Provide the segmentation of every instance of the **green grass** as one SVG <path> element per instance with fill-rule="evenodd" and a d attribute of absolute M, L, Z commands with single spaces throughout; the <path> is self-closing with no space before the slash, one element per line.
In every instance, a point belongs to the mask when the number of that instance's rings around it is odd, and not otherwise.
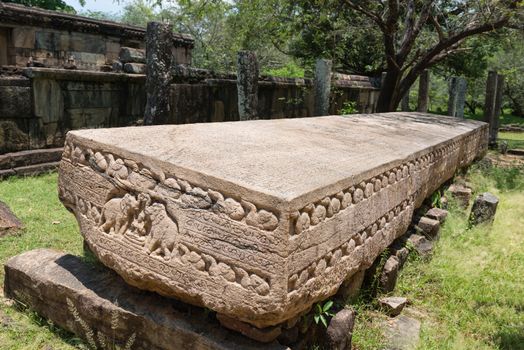
<path fill-rule="evenodd" d="M 498 136 L 500 141 L 504 141 L 508 142 L 508 147 L 509 149 L 516 148 L 524 149 L 524 133 L 506 132 L 499 132 Z"/>
<path fill-rule="evenodd" d="M 505 110 L 503 114 L 500 117 L 500 124 L 502 125 L 513 124 L 519 124 L 524 125 L 524 117 L 520 117 L 513 115 L 506 110 Z M 465 114 L 465 117 L 468 119 L 483 121 L 483 111 L 479 111 L 475 114 Z"/>
<path fill-rule="evenodd" d="M 402 271 L 394 294 L 407 297 L 415 310 L 423 314 L 420 349 L 465 349 L 524 349 L 524 169 L 509 169 L 472 167 L 467 176 L 478 194 L 488 190 L 501 198 L 494 224 L 468 229 L 468 212 L 453 205 L 431 259 L 425 260 L 412 256 Z M 382 336 L 377 326 L 384 316 L 376 316 L 376 311 L 364 311 L 355 331 L 355 345 L 360 350 L 381 348 L 375 346 Z"/>
<path fill-rule="evenodd" d="M 49 248 L 54 248 L 75 254 L 82 254 L 82 239 L 79 233 L 78 226 L 74 216 L 65 209 L 58 199 L 56 174 L 49 174 L 44 176 L 25 178 L 12 178 L 0 182 L 0 200 L 4 201 L 22 221 L 26 227 L 18 235 L 0 238 L 0 262 L 2 266 L 10 257 L 32 249 L 44 247 Z M 81 342 L 69 334 L 58 329 L 30 312 L 21 312 L 0 302 L 0 349 L 16 350 L 20 349 L 73 349 Z M 0 271 L 1 286 L 3 290 L 4 272 L 3 267 Z M 9 325 L 2 327 L 2 322 Z"/>

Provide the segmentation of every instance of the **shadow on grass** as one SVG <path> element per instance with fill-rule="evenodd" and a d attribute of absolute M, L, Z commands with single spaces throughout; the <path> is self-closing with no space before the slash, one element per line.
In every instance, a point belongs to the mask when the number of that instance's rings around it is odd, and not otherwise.
<path fill-rule="evenodd" d="M 510 329 L 506 328 L 495 335 L 496 343 L 498 344 L 498 348 L 502 350 L 524 350 L 524 326 L 519 327 L 515 327 L 515 329 Z"/>

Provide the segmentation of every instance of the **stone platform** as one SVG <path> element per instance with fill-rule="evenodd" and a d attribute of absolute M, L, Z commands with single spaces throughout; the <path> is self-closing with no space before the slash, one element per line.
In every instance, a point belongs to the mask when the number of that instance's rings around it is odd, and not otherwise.
<path fill-rule="evenodd" d="M 270 327 L 294 319 L 309 309 L 313 304 L 334 294 L 342 283 L 358 271 L 368 268 L 378 255 L 408 228 L 414 210 L 428 196 L 458 170 L 486 152 L 488 129 L 485 123 L 419 113 L 380 114 L 200 124 L 84 130 L 73 131 L 68 134 L 60 169 L 59 192 L 62 203 L 75 213 L 85 240 L 100 261 L 118 273 L 131 285 L 216 311 L 220 314 L 260 327 Z"/>
<path fill-rule="evenodd" d="M 260 349 L 283 350 L 288 348 L 275 342 L 270 344 L 261 344 L 229 331 L 220 326 L 218 322 L 202 309 L 189 306 L 153 293 L 139 290 L 128 285 L 116 274 L 104 268 L 93 266 L 72 255 L 48 249 L 36 249 L 11 258 L 5 265 L 5 295 L 20 302 L 56 324 L 86 340 L 90 348 L 106 348 L 101 343 L 101 338 L 110 345 L 113 341 L 123 348 L 126 343 L 132 341 L 131 349 L 156 350 L 188 349 L 195 350 L 223 350 L 238 349 L 255 350 Z"/>

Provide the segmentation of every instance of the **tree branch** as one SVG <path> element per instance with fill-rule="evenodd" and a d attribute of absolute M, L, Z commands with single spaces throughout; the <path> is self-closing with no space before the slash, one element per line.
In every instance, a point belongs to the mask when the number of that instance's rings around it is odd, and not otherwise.
<path fill-rule="evenodd" d="M 402 80 L 400 84 L 400 95 L 404 94 L 411 86 L 415 81 L 422 71 L 437 63 L 446 57 L 456 49 L 465 39 L 474 35 L 485 33 L 502 28 L 508 23 L 509 19 L 508 15 L 505 15 L 495 21 L 471 27 L 444 40 L 439 42 L 435 46 L 428 50 L 421 60 L 410 70 Z"/>
<path fill-rule="evenodd" d="M 385 24 L 381 16 L 369 10 L 365 9 L 359 5 L 355 4 L 352 0 L 345 0 L 346 4 L 351 8 L 356 11 L 364 15 L 374 21 L 381 29 L 385 29 Z"/>

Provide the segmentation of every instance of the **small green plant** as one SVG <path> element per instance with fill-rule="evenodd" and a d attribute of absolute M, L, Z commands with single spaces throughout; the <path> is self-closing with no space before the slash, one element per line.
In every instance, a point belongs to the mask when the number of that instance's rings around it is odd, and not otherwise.
<path fill-rule="evenodd" d="M 439 192 L 441 191 L 437 191 L 433 193 L 431 197 L 431 206 L 434 207 L 438 208 L 442 208 L 442 194 Z"/>
<path fill-rule="evenodd" d="M 357 103 L 354 101 L 345 101 L 343 105 L 339 112 L 340 116 L 341 115 L 353 114 L 358 113 Z"/>
<path fill-rule="evenodd" d="M 334 313 L 330 311 L 334 305 L 333 301 L 329 300 L 329 301 L 325 302 L 323 306 L 322 307 L 320 303 L 316 304 L 315 314 L 314 316 L 314 320 L 316 324 L 322 323 L 327 329 L 328 325 L 328 319 L 334 316 Z"/>
<path fill-rule="evenodd" d="M 66 298 L 68 309 L 72 315 L 74 320 L 79 324 L 83 331 L 84 331 L 88 346 L 92 350 L 131 350 L 136 338 L 136 333 L 132 334 L 123 347 L 116 345 L 115 342 L 116 335 L 115 334 L 119 322 L 118 318 L 118 314 L 115 309 L 111 314 L 111 329 L 113 333 L 111 340 L 107 335 L 97 331 L 95 338 L 95 333 L 89 326 L 86 321 L 81 318 L 80 314 L 71 299 Z"/>

